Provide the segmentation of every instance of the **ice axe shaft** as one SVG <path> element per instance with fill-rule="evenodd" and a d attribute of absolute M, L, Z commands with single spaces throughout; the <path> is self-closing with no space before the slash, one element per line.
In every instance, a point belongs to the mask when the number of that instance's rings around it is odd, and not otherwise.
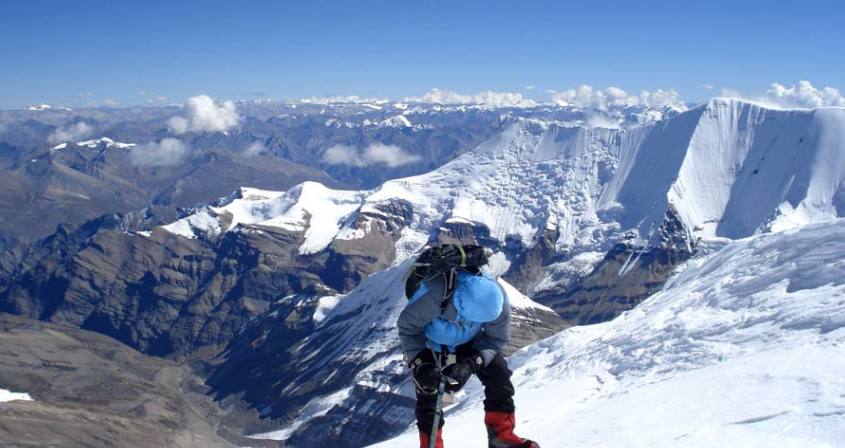
<path fill-rule="evenodd" d="M 437 439 L 438 432 L 440 428 L 440 422 L 443 416 L 443 398 L 445 393 L 446 381 L 446 377 L 443 373 L 443 368 L 442 357 L 445 352 L 446 347 L 441 347 L 441 353 L 436 353 L 435 360 L 435 364 L 438 374 L 439 381 L 435 407 L 434 418 L 432 423 L 432 427 L 429 438 L 429 448 L 436 448 Z"/>

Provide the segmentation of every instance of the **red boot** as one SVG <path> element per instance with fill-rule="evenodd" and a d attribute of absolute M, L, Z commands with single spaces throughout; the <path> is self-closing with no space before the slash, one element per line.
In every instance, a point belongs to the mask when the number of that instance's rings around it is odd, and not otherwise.
<path fill-rule="evenodd" d="M 489 448 L 539 448 L 538 444 L 530 440 L 519 437 L 514 434 L 515 422 L 515 413 L 485 411 L 485 424 L 487 428 L 488 436 Z"/>
<path fill-rule="evenodd" d="M 430 439 L 429 434 L 421 431 L 419 432 L 420 442 L 420 448 L 429 448 Z M 438 430 L 436 444 L 436 448 L 443 448 L 442 430 Z"/>

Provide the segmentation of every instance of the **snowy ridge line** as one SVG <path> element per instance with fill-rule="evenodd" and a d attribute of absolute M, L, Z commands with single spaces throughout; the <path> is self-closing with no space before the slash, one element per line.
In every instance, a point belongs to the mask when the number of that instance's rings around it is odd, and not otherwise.
<path fill-rule="evenodd" d="M 520 350 L 509 359 L 515 375 L 518 434 L 537 440 L 543 447 L 587 446 L 604 447 L 633 446 L 675 448 L 681 439 L 685 447 L 740 446 L 745 448 L 792 447 L 836 448 L 845 434 L 845 382 L 839 373 L 845 369 L 845 234 L 845 220 L 841 220 L 730 242 L 713 254 L 692 261 L 658 293 L 612 322 L 584 327 L 574 327 Z M 479 384 L 472 382 L 466 396 L 447 412 L 445 446 L 471 446 L 485 438 L 480 409 L 483 392 Z M 373 446 L 382 448 L 408 446 L 417 438 L 414 429 L 404 435 Z"/>
<path fill-rule="evenodd" d="M 95 149 L 101 146 L 105 146 L 106 148 L 129 149 L 137 145 L 134 143 L 126 143 L 114 141 L 113 139 L 106 137 L 100 137 L 102 138 L 76 142 L 75 145 L 79 147 L 86 147 L 91 149 Z M 69 143 L 63 142 L 52 147 L 53 150 L 59 150 L 68 148 Z"/>
<path fill-rule="evenodd" d="M 190 238 L 197 238 L 201 236 L 213 236 L 236 229 L 240 225 L 251 225 L 277 228 L 289 231 L 305 233 L 305 241 L 300 248 L 300 253 L 307 254 L 322 251 L 340 232 L 340 225 L 349 214 L 360 207 L 362 193 L 355 191 L 332 190 L 317 182 L 305 182 L 285 192 L 274 191 L 243 187 L 225 203 L 217 207 L 213 206 L 204 207 L 194 214 L 170 224 L 163 226 L 163 230 Z M 222 221 L 227 221 L 229 225 L 223 226 Z"/>

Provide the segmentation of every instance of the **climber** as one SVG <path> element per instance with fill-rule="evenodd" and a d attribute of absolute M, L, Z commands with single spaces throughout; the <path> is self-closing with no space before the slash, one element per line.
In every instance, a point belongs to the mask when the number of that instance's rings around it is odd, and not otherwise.
<path fill-rule="evenodd" d="M 502 353 L 503 347 L 510 339 L 510 308 L 506 294 L 495 280 L 479 271 L 487 260 L 482 248 L 475 246 L 444 245 L 427 249 L 416 261 L 406 282 L 406 295 L 410 299 L 396 322 L 406 361 L 411 371 L 416 393 L 416 415 L 421 448 L 443 447 L 442 436 L 442 396 L 438 397 L 442 380 L 447 392 L 455 392 L 462 388 L 474 373 L 483 384 L 485 395 L 484 406 L 489 448 L 540 448 L 537 443 L 514 434 L 515 420 L 514 387 L 510 379 L 512 373 Z M 431 444 L 431 430 L 437 427 L 436 440 Z"/>

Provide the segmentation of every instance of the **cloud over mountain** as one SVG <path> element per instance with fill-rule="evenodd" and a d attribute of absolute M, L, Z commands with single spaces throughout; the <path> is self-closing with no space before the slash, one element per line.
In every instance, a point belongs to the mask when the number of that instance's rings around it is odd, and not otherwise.
<path fill-rule="evenodd" d="M 653 91 L 643 90 L 639 95 L 631 94 L 620 88 L 611 86 L 603 90 L 594 88 L 589 85 L 582 85 L 576 88 L 563 91 L 550 91 L 554 103 L 561 106 L 567 106 L 605 110 L 612 108 L 637 106 L 648 107 L 664 107 L 679 110 L 685 110 L 686 108 L 677 91 L 658 89 Z"/>
<path fill-rule="evenodd" d="M 243 155 L 250 158 L 254 157 L 266 152 L 267 150 L 266 146 L 260 141 L 254 141 L 245 148 L 243 152 Z"/>
<path fill-rule="evenodd" d="M 226 101 L 219 103 L 207 95 L 199 95 L 188 99 L 185 104 L 184 115 L 171 118 L 169 122 L 170 129 L 177 134 L 182 134 L 188 132 L 221 132 L 226 131 L 238 125 L 241 120 L 233 101 Z"/>
<path fill-rule="evenodd" d="M 789 107 L 812 108 L 828 106 L 845 106 L 845 99 L 837 88 L 830 87 L 816 88 L 809 81 L 803 80 L 793 86 L 787 87 L 777 82 L 773 83 L 766 93 L 766 99 L 773 102 L 782 107 Z"/>
<path fill-rule="evenodd" d="M 446 104 L 474 104 L 498 107 L 529 107 L 537 105 L 535 101 L 524 97 L 522 94 L 513 92 L 484 91 L 473 94 L 461 94 L 453 91 L 434 88 L 420 97 L 409 97 L 405 99 L 406 101 L 423 103 Z"/>
<path fill-rule="evenodd" d="M 48 136 L 48 142 L 52 144 L 74 141 L 87 137 L 94 131 L 93 127 L 82 121 L 76 123 L 63 126 L 56 129 L 53 133 Z"/>
<path fill-rule="evenodd" d="M 363 167 L 380 164 L 391 168 L 419 161 L 422 159 L 417 155 L 411 154 L 399 147 L 394 145 L 387 145 L 380 143 L 373 143 L 365 148 L 361 149 L 346 145 L 336 145 L 329 148 L 323 155 L 322 160 L 331 165 L 345 165 L 357 167 Z"/>
<path fill-rule="evenodd" d="M 187 159 L 189 150 L 187 146 L 181 140 L 172 138 L 166 138 L 158 142 L 152 142 L 134 146 L 130 152 L 130 158 L 133 164 L 140 166 L 172 166 L 179 165 Z"/>

